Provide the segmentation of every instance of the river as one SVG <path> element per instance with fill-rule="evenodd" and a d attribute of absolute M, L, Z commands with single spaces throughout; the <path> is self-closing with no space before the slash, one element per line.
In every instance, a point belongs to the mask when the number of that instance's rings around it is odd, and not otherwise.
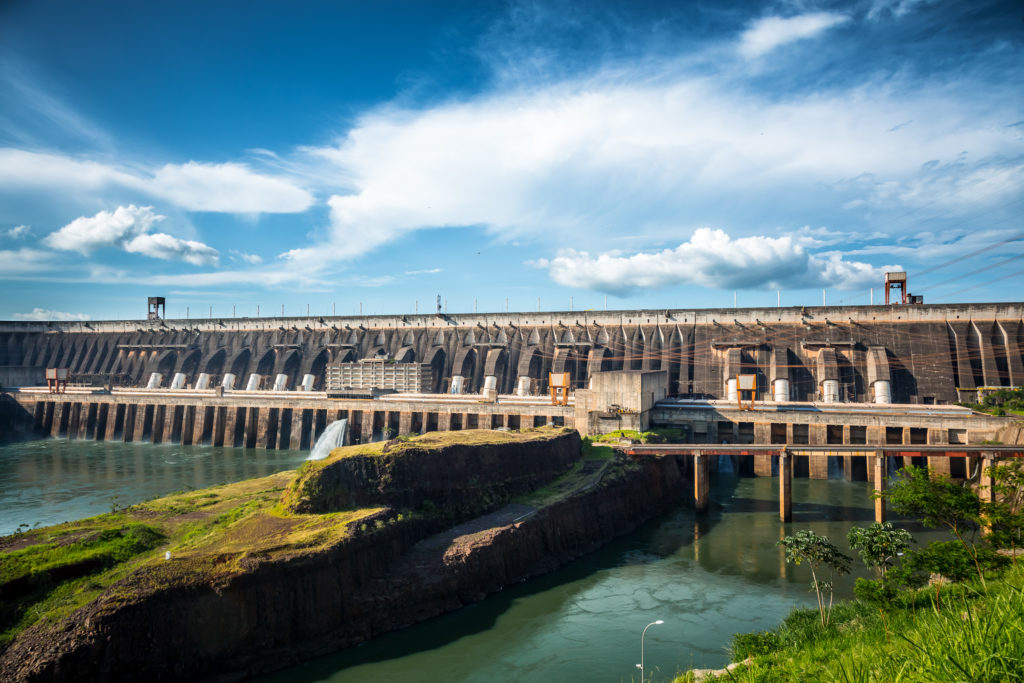
<path fill-rule="evenodd" d="M 853 524 L 870 524 L 873 515 L 868 483 L 793 479 L 793 524 L 778 522 L 777 479 L 736 477 L 722 472 L 711 480 L 712 511 L 699 517 L 686 504 L 558 571 L 508 588 L 485 601 L 338 654 L 327 656 L 261 679 L 265 683 L 301 682 L 518 681 L 638 681 L 642 629 L 650 622 L 664 620 L 646 631 L 645 671 L 656 680 L 668 680 L 681 668 L 722 666 L 730 660 L 725 649 L 733 633 L 774 628 L 795 605 L 814 605 L 807 568 L 787 566 L 776 543 L 786 533 L 809 527 L 845 548 L 845 534 Z M 111 505 L 126 505 L 169 492 L 256 477 L 297 466 L 306 456 L 305 452 L 50 440 L 0 446 L 0 534 L 11 533 L 21 524 L 51 524 L 110 511 Z M 847 577 L 838 583 L 839 595 L 849 596 L 853 578 Z M 864 575 L 858 559 L 854 570 Z"/>

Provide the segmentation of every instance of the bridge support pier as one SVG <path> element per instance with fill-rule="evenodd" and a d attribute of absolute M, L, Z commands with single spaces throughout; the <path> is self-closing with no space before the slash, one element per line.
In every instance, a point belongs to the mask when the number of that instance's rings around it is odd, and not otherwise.
<path fill-rule="evenodd" d="M 982 503 L 994 503 L 996 500 L 995 481 L 991 474 L 991 470 L 997 463 L 992 453 L 984 453 L 982 458 L 978 492 Z M 984 523 L 981 529 L 983 536 L 992 532 L 992 526 L 988 523 Z"/>
<path fill-rule="evenodd" d="M 875 488 L 875 493 L 880 494 L 886 490 L 887 478 L 887 461 L 886 457 L 882 451 L 876 451 L 872 468 L 873 472 L 873 481 Z M 875 517 L 876 523 L 882 523 L 886 521 L 886 502 L 884 497 L 880 496 L 874 499 Z"/>
<path fill-rule="evenodd" d="M 706 512 L 709 505 L 709 494 L 710 458 L 715 456 L 704 455 L 699 451 L 694 451 L 694 494 L 695 510 L 698 512 Z"/>
<path fill-rule="evenodd" d="M 784 523 L 788 523 L 792 521 L 792 487 L 793 457 L 783 448 L 780 452 L 778 461 L 779 483 L 779 510 L 780 520 Z"/>

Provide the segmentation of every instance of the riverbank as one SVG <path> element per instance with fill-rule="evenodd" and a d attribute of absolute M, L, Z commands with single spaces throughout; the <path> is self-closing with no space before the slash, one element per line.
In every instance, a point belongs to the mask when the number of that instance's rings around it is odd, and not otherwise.
<path fill-rule="evenodd" d="M 683 487 L 673 459 L 638 461 L 615 458 L 604 448 L 580 456 L 578 436 L 558 430 L 539 430 L 529 448 L 561 448 L 574 438 L 577 454 L 567 471 L 528 485 L 513 502 L 508 480 L 497 480 L 506 489 L 475 492 L 488 511 L 451 528 L 452 515 L 466 513 L 431 499 L 407 510 L 384 505 L 309 513 L 290 510 L 296 492 L 294 472 L 161 499 L 107 515 L 4 539 L 4 603 L 13 592 L 19 595 L 18 612 L 3 615 L 8 647 L 0 656 L 1 680 L 108 679 L 127 669 L 148 680 L 182 680 L 225 675 L 240 677 L 287 666 L 305 658 L 350 646 L 377 635 L 462 606 L 512 583 L 550 570 L 594 548 L 676 503 Z M 497 434 L 512 450 L 524 448 L 522 437 Z M 336 461 L 334 456 L 323 465 L 306 467 L 303 477 Z"/>
<path fill-rule="evenodd" d="M 939 681 L 948 680 L 1003 681 L 1024 679 L 1024 564 L 1009 569 L 1001 578 L 988 580 L 986 584 L 947 585 L 937 593 L 931 586 L 905 596 L 901 604 L 884 607 L 856 600 L 836 604 L 828 628 L 821 628 L 816 609 L 795 609 L 777 629 L 757 634 L 744 634 L 733 638 L 731 658 L 740 663 L 722 680 L 752 682 L 801 680 L 864 681 Z M 691 671 L 675 678 L 673 683 L 715 680 L 719 677 L 708 671 Z"/>

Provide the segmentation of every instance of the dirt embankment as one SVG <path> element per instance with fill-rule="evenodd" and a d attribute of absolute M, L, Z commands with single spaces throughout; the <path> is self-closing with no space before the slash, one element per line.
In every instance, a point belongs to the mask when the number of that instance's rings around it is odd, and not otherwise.
<path fill-rule="evenodd" d="M 119 599 L 98 599 L 59 624 L 38 624 L 18 638 L 0 658 L 0 681 L 144 680 L 149 681 L 235 679 L 284 667 L 316 655 L 338 650 L 477 601 L 509 584 L 553 570 L 677 504 L 685 489 L 674 458 L 631 460 L 619 456 L 596 471 L 577 468 L 586 474 L 569 493 L 549 505 L 511 504 L 438 534 L 433 520 L 415 517 L 378 526 L 366 524 L 332 548 L 284 557 L 249 557 L 244 571 L 214 584 L 197 582 L 155 587 L 145 570 L 133 574 L 117 585 Z"/>

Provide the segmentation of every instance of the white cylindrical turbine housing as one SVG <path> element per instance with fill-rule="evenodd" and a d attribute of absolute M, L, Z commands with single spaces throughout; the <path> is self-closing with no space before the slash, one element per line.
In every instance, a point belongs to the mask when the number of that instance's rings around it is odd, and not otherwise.
<path fill-rule="evenodd" d="M 303 391 L 310 392 L 314 390 L 315 376 L 311 374 L 304 374 L 303 379 L 301 385 Z"/>
<path fill-rule="evenodd" d="M 173 378 L 172 383 L 170 387 L 172 389 L 183 389 L 185 385 L 186 379 L 186 375 L 183 373 L 176 373 Z"/>
<path fill-rule="evenodd" d="M 201 373 L 198 377 L 196 382 L 195 389 L 208 389 L 210 382 L 211 378 L 210 374 L 206 373 Z"/>
<path fill-rule="evenodd" d="M 727 400 L 731 402 L 736 402 L 738 399 L 737 381 L 734 377 L 727 380 Z"/>
<path fill-rule="evenodd" d="M 774 402 L 786 402 L 790 400 L 790 387 L 788 379 L 776 379 L 774 382 L 773 398 Z"/>
<path fill-rule="evenodd" d="M 878 380 L 873 384 L 874 392 L 874 402 L 877 404 L 891 404 L 891 385 L 889 380 Z"/>
<path fill-rule="evenodd" d="M 530 396 L 531 379 L 529 376 L 522 376 L 518 378 L 516 391 L 516 395 L 521 397 Z"/>
<path fill-rule="evenodd" d="M 277 374 L 275 380 L 273 387 L 273 391 L 287 391 L 288 377 L 286 374 Z"/>
<path fill-rule="evenodd" d="M 463 390 L 464 380 L 464 376 L 456 375 L 451 378 L 450 394 L 461 394 Z"/>
<path fill-rule="evenodd" d="M 262 381 L 262 376 L 255 373 L 251 373 L 246 387 L 246 391 L 255 391 L 260 389 Z"/>
<path fill-rule="evenodd" d="M 834 403 L 839 401 L 839 382 L 836 380 L 825 380 L 822 384 L 822 389 L 824 402 L 829 403 Z"/>
<path fill-rule="evenodd" d="M 153 372 L 151 374 L 146 389 L 156 389 L 160 387 L 163 381 L 163 377 L 161 373 Z"/>
<path fill-rule="evenodd" d="M 226 373 L 223 377 L 221 385 L 224 390 L 233 390 L 236 382 L 236 376 L 232 373 Z"/>

